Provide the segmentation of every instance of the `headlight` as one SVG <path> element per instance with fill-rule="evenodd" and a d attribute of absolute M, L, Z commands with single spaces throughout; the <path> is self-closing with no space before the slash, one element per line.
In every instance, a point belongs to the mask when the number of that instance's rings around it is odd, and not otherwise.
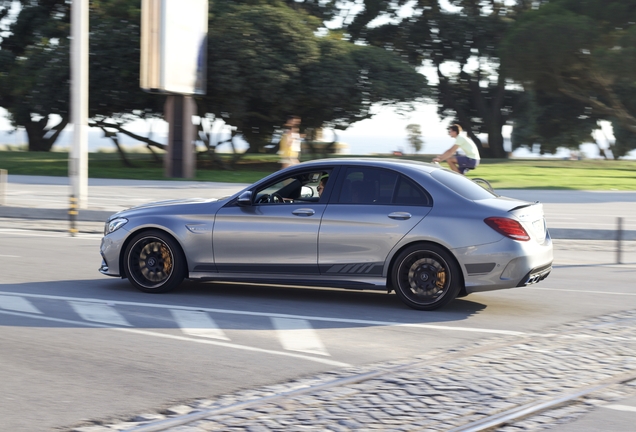
<path fill-rule="evenodd" d="M 128 222 L 128 219 L 124 218 L 116 218 L 112 220 L 107 222 L 106 222 L 104 230 L 104 235 L 106 235 L 113 232 L 117 230 L 123 226 Z"/>

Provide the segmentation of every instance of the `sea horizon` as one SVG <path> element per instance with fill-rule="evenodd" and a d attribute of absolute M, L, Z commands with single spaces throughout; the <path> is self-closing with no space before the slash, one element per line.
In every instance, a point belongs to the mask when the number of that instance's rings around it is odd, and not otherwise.
<path fill-rule="evenodd" d="M 419 152 L 415 153 L 408 142 L 406 135 L 366 135 L 344 131 L 339 131 L 337 135 L 338 142 L 344 145 L 343 155 L 357 155 L 390 154 L 397 152 L 407 155 L 415 154 L 424 155 L 434 155 L 442 153 L 452 145 L 452 139 L 447 136 L 432 136 L 422 135 L 423 143 Z M 104 151 L 116 151 L 116 147 L 112 140 L 103 136 L 103 132 L 98 130 L 88 130 L 88 153 Z M 519 148 L 512 152 L 512 157 L 519 158 L 529 158 L 533 157 L 566 159 L 577 156 L 571 149 L 561 148 L 553 155 L 540 155 L 536 144 L 533 149 Z M 27 142 L 26 132 L 22 130 L 12 131 L 0 130 L 0 146 L 21 147 L 25 146 Z M 70 149 L 74 132 L 65 130 L 60 135 L 53 147 L 53 151 L 62 151 Z M 580 157 L 588 159 L 601 158 L 597 144 L 592 143 L 585 143 L 580 146 Z M 120 133 L 119 142 L 122 147 L 131 151 L 144 147 L 145 144 Z M 154 133 L 149 136 L 155 141 L 163 144 L 167 144 L 167 133 Z M 240 151 L 244 151 L 248 144 L 239 137 L 235 141 L 235 147 Z M 232 147 L 228 144 L 223 144 L 216 150 L 222 153 L 228 153 L 232 151 Z M 624 159 L 636 159 L 636 150 L 632 150 Z M 509 138 L 505 138 L 504 148 L 510 152 L 511 146 Z M 149 134 L 135 132 L 145 137 Z"/>

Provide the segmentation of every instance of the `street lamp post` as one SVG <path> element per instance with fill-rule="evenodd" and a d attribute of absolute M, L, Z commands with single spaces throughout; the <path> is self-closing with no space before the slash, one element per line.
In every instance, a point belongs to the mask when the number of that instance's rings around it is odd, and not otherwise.
<path fill-rule="evenodd" d="M 88 195 L 88 144 L 88 127 L 87 123 L 88 111 L 88 19 L 89 13 L 88 0 L 72 0 L 71 23 L 71 121 L 73 125 L 73 141 L 69 157 L 69 165 L 68 169 L 71 188 L 70 201 L 76 200 L 78 208 L 86 208 Z"/>

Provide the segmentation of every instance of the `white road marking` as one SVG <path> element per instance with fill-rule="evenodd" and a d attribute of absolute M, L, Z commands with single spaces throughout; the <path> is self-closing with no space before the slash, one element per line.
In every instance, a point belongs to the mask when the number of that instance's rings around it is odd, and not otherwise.
<path fill-rule="evenodd" d="M 296 319 L 271 317 L 272 322 L 277 331 L 278 337 L 285 349 L 292 351 L 304 352 L 314 354 L 329 356 L 329 354 L 315 331 L 307 320 L 301 319 Z"/>
<path fill-rule="evenodd" d="M 171 312 L 175 320 L 181 329 L 183 333 L 194 336 L 204 337 L 223 340 L 230 340 L 225 334 L 217 325 L 213 319 L 205 312 L 183 310 L 177 309 L 171 309 Z"/>
<path fill-rule="evenodd" d="M 313 357 L 305 355 L 283 351 L 275 351 L 224 342 L 205 339 L 198 339 L 137 329 L 114 327 L 106 325 L 43 316 L 29 315 L 23 313 L 4 311 L 0 310 L 0 314 L 26 317 L 43 320 L 68 324 L 76 325 L 80 327 L 90 327 L 101 328 L 129 333 L 175 340 L 202 344 L 219 346 L 247 351 L 289 357 L 301 359 L 329 365 L 339 367 L 351 367 L 351 364 L 336 361 L 328 359 Z"/>
<path fill-rule="evenodd" d="M 27 297 L 69 301 L 77 301 L 86 303 L 90 302 L 103 304 L 106 302 L 113 305 L 121 305 L 143 307 L 162 309 L 176 309 L 196 311 L 201 311 L 212 313 L 232 315 L 302 319 L 313 321 L 328 322 L 334 322 L 375 326 L 384 326 L 388 327 L 397 326 L 416 328 L 450 331 L 507 335 L 527 335 L 530 333 L 518 331 L 454 326 L 383 321 L 351 319 L 343 318 L 324 317 L 307 315 L 308 316 L 262 312 L 255 312 L 238 310 L 195 307 L 191 307 L 178 305 L 167 305 L 148 303 L 98 299 L 69 297 L 38 294 L 32 294 L 9 292 L 1 292 L 7 295 L 16 295 Z"/>
<path fill-rule="evenodd" d="M 7 258 L 20 258 L 20 256 L 14 255 L 0 255 L 0 257 Z"/>
<path fill-rule="evenodd" d="M 10 296 L 4 295 L 0 295 L 0 308 L 10 310 L 21 312 L 25 312 L 37 314 L 43 313 L 37 309 L 33 304 L 26 299 L 22 297 Z"/>
<path fill-rule="evenodd" d="M 632 406 L 615 404 L 611 404 L 609 405 L 605 405 L 604 408 L 606 408 L 621 411 L 636 412 L 636 407 Z"/>
<path fill-rule="evenodd" d="M 125 326 L 131 326 L 114 308 L 102 303 L 94 303 L 71 301 L 70 304 L 76 312 L 84 319 L 88 321 Z"/>
<path fill-rule="evenodd" d="M 613 295 L 636 296 L 636 293 L 625 293 L 605 291 L 594 291 L 582 290 L 568 289 L 550 288 L 528 287 L 524 287 L 523 289 L 551 291 L 574 292 L 581 294 L 594 294 Z"/>

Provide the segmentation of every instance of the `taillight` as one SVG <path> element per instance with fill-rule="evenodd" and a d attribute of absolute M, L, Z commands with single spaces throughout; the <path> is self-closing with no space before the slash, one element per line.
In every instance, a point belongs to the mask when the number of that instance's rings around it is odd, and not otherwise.
<path fill-rule="evenodd" d="M 526 241 L 530 240 L 530 236 L 519 222 L 513 219 L 498 217 L 491 217 L 484 219 L 485 223 L 496 231 L 505 236 L 514 240 L 522 241 Z"/>

